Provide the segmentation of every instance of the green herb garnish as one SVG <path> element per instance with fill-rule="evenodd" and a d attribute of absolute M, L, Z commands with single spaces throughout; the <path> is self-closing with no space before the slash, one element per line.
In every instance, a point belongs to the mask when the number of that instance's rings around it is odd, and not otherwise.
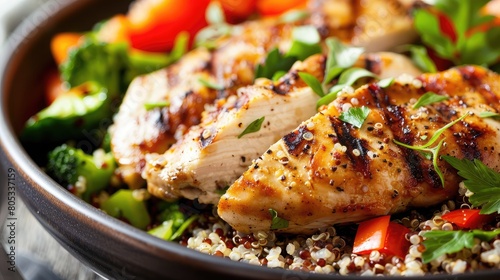
<path fill-rule="evenodd" d="M 273 209 L 270 208 L 269 211 L 272 217 L 272 219 L 271 230 L 276 229 L 280 229 L 287 228 L 289 224 L 289 221 L 282 218 L 278 217 L 278 212 Z"/>
<path fill-rule="evenodd" d="M 152 110 L 156 108 L 161 108 L 170 106 L 170 102 L 168 101 L 157 101 L 159 102 L 155 102 L 145 103 L 144 106 L 147 111 Z"/>
<path fill-rule="evenodd" d="M 413 109 L 417 109 L 421 107 L 446 100 L 450 99 L 449 98 L 449 97 L 441 95 L 439 95 L 433 92 L 427 92 L 419 98 L 417 102 L 413 105 Z"/>
<path fill-rule="evenodd" d="M 411 57 L 412 60 L 415 64 L 421 71 L 429 73 L 433 73 L 437 72 L 437 68 L 435 64 L 431 58 L 428 55 L 427 49 L 425 47 L 417 45 L 410 45 L 409 48 L 410 53 Z"/>
<path fill-rule="evenodd" d="M 325 42 L 329 50 L 327 59 L 326 66 L 325 74 L 323 84 L 326 84 L 339 75 L 346 69 L 352 67 L 359 58 L 364 51 L 364 48 L 358 47 L 353 47 L 347 46 L 341 43 L 338 39 L 334 38 L 328 38 Z"/>
<path fill-rule="evenodd" d="M 325 95 L 322 84 L 321 84 L 317 78 L 310 74 L 305 72 L 299 72 L 298 74 L 301 79 L 319 96 L 321 97 L 325 96 Z"/>
<path fill-rule="evenodd" d="M 224 85 L 218 84 L 207 80 L 201 77 L 198 80 L 201 84 L 208 88 L 218 90 L 223 90 L 225 88 Z"/>
<path fill-rule="evenodd" d="M 405 144 L 394 139 L 392 140 L 398 145 L 414 150 L 421 152 L 428 160 L 432 159 L 433 166 L 441 181 L 443 188 L 444 186 L 444 178 L 442 173 L 438 165 L 437 161 L 439 156 L 439 152 L 443 143 L 445 142 L 443 138 L 437 145 L 432 148 L 429 147 L 437 141 L 444 131 L 465 118 L 470 114 L 468 113 L 455 120 L 449 123 L 438 130 L 434 134 L 431 138 L 426 144 L 419 146 L 413 146 Z"/>
<path fill-rule="evenodd" d="M 442 158 L 456 169 L 458 170 L 458 175 L 465 179 L 464 184 L 474 194 L 468 198 L 473 207 L 481 207 L 480 214 L 490 214 L 495 212 L 500 213 L 500 174 L 487 166 L 478 159 L 471 160 L 465 159 L 459 159 L 449 156 L 442 156 Z"/>
<path fill-rule="evenodd" d="M 338 80 L 338 84 L 337 84 L 330 89 L 329 93 L 324 96 L 318 100 L 317 104 L 317 108 L 323 105 L 326 105 L 336 99 L 338 94 L 341 90 L 347 86 L 352 86 L 358 79 L 370 77 L 376 78 L 377 76 L 373 73 L 365 69 L 361 68 L 357 68 L 353 67 L 355 68 L 350 68 L 342 72 Z"/>
<path fill-rule="evenodd" d="M 263 123 L 265 119 L 265 117 L 261 117 L 261 118 L 255 120 L 246 127 L 244 131 L 240 134 L 239 133 L 238 138 L 240 138 L 247 134 L 256 132 L 260 130 Z"/>
<path fill-rule="evenodd" d="M 265 77 L 264 78 L 272 79 L 275 73 L 281 71 L 288 71 L 296 61 L 296 58 L 283 55 L 277 48 L 275 48 L 269 52 L 265 60 L 264 64 L 258 64 L 256 69 L 255 78 Z"/>
<path fill-rule="evenodd" d="M 381 80 L 377 83 L 380 88 L 387 88 L 393 84 L 395 80 L 394 78 L 390 77 L 391 78 L 386 78 Z"/>
<path fill-rule="evenodd" d="M 490 26 L 495 17 L 491 15 L 484 15 L 480 10 L 490 1 L 486 0 L 467 1 L 457 0 L 436 0 L 433 7 L 439 12 L 431 12 L 424 9 L 420 9 L 415 12 L 414 19 L 416 29 L 425 44 L 436 51 L 439 57 L 452 61 L 456 65 L 467 64 L 490 65 L 498 61 L 500 54 L 500 48 L 497 47 L 500 43 L 500 26 Z M 483 26 L 487 30 L 481 30 Z"/>
<path fill-rule="evenodd" d="M 292 38 L 293 38 L 291 46 L 286 55 L 290 57 L 294 57 L 298 60 L 302 61 L 310 56 L 321 52 L 322 50 L 319 44 L 321 39 L 319 34 L 316 28 L 312 26 L 307 25 L 305 26 L 301 26 L 295 27 L 292 31 Z"/>
<path fill-rule="evenodd" d="M 500 114 L 498 113 L 485 111 L 480 113 L 479 112 L 479 117 L 484 118 L 500 118 Z"/>
<path fill-rule="evenodd" d="M 371 110 L 367 107 L 365 106 L 361 106 L 363 107 L 352 107 L 346 112 L 342 112 L 339 118 L 340 119 L 345 122 L 349 123 L 358 128 L 361 128 L 364 122 L 368 116 Z"/>
<path fill-rule="evenodd" d="M 488 241 L 494 238 L 500 233 L 500 229 L 492 231 L 475 230 L 469 231 L 449 231 L 435 230 L 426 232 L 422 235 L 426 238 L 423 242 L 425 250 L 422 254 L 422 260 L 424 263 L 428 263 L 437 258 L 445 254 L 449 254 L 461 251 L 463 248 L 467 248 L 471 249 L 474 245 L 474 239 L 477 238 L 483 241 Z"/>

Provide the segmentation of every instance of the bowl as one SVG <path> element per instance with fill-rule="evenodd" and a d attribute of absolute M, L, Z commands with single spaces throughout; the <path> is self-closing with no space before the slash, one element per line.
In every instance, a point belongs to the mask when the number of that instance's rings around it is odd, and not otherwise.
<path fill-rule="evenodd" d="M 38 110 L 43 102 L 40 81 L 41 77 L 48 67 L 54 67 L 49 48 L 50 37 L 60 31 L 89 31 L 95 23 L 118 13 L 124 13 L 127 9 L 130 1 L 118 0 L 101 1 L 97 0 L 54 0 L 48 2 L 27 18 L 14 32 L 6 45 L 0 65 L 1 80 L 0 117 L 0 155 L 3 173 L 9 168 L 16 171 L 16 191 L 31 212 L 48 232 L 66 249 L 82 262 L 103 277 L 111 279 L 317 279 L 377 279 L 381 277 L 365 277 L 315 274 L 256 266 L 207 255 L 184 247 L 176 243 L 163 241 L 110 216 L 77 198 L 45 174 L 37 163 L 37 153 L 44 150 L 42 146 L 23 147 L 18 139 L 19 133 L 27 119 Z M 470 278 L 497 279 L 500 275 L 498 270 L 456 275 L 428 275 L 425 279 L 466 279 Z M 391 277 L 390 279 L 409 279 L 404 277 Z"/>

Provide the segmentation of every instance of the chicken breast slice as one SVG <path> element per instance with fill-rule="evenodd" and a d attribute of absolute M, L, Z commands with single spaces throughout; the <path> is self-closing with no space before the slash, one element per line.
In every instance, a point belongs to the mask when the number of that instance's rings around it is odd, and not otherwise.
<path fill-rule="evenodd" d="M 126 184 L 132 188 L 144 187 L 145 181 L 140 177 L 145 165 L 145 155 L 152 153 L 163 153 L 185 133 L 189 127 L 200 123 L 205 104 L 211 104 L 217 99 L 236 94 L 239 88 L 253 83 L 255 67 L 264 59 L 269 51 L 277 46 L 284 54 L 290 47 L 292 30 L 295 26 L 313 24 L 317 26 L 324 38 L 332 35 L 338 37 L 346 43 L 362 42 L 373 51 L 380 51 L 399 42 L 385 41 L 384 36 L 392 36 L 390 30 L 395 24 L 405 26 L 406 32 L 399 38 L 406 43 L 412 42 L 415 37 L 406 35 L 412 34 L 411 18 L 406 7 L 397 0 L 379 1 L 376 9 L 380 13 L 375 13 L 369 9 L 356 9 L 357 13 L 351 13 L 357 1 L 331 0 L 311 0 L 309 7 L 313 17 L 290 23 L 277 18 L 269 18 L 246 22 L 234 28 L 231 37 L 221 40 L 213 51 L 198 47 L 175 64 L 151 74 L 136 78 L 129 88 L 110 129 L 112 151 L 119 166 L 118 170 Z M 385 44 L 370 44 L 370 40 L 361 39 L 363 32 L 358 31 L 367 29 L 367 22 L 379 22 L 380 31 L 370 39 L 377 40 Z M 170 107 L 145 110 L 144 104 L 159 101 L 169 101 Z M 222 86 L 224 90 L 214 90 L 199 83 L 200 78 Z M 389 23 L 376 18 L 388 13 L 394 16 Z M 318 11 L 329 10 L 326 14 Z M 344 20 L 339 21 L 339 16 L 343 16 Z"/>
<path fill-rule="evenodd" d="M 441 137 L 444 141 L 439 154 L 453 156 L 458 158 L 479 159 L 496 171 L 500 171 L 500 122 L 490 118 L 482 118 L 477 115 L 483 111 L 500 112 L 500 76 L 483 68 L 470 66 L 466 66 L 435 74 L 424 74 L 414 79 L 399 80 L 387 88 L 382 88 L 375 83 L 368 84 L 351 93 L 343 93 L 325 109 L 300 125 L 273 145 L 255 161 L 221 198 L 218 204 L 218 215 L 235 229 L 244 233 L 271 230 L 273 209 L 278 217 L 288 221 L 288 227 L 273 230 L 289 233 L 312 233 L 321 228 L 342 223 L 358 222 L 372 217 L 405 211 L 411 207 L 425 207 L 435 205 L 456 195 L 460 179 L 453 168 L 443 160 L 438 160 L 438 165 L 444 176 L 444 187 L 431 161 L 418 152 L 398 145 L 393 139 L 411 145 L 423 145 L 442 127 L 465 114 L 472 114 L 445 131 Z M 364 106 L 370 109 L 366 119 L 359 129 L 341 119 L 340 115 L 350 108 Z M 414 109 L 413 104 L 429 90 L 450 99 Z"/>
<path fill-rule="evenodd" d="M 302 122 L 316 113 L 316 104 L 319 98 L 298 76 L 298 72 L 306 72 L 321 80 L 324 75 L 324 66 L 326 58 L 322 55 L 316 55 L 301 62 L 297 62 L 289 73 L 278 82 L 262 79 L 255 85 L 241 88 L 237 96 L 232 96 L 221 102 L 221 106 L 212 110 L 200 125 L 191 127 L 181 140 L 163 154 L 151 154 L 147 156 L 147 164 L 143 174 L 147 182 L 149 192 L 158 197 L 168 200 L 184 197 L 190 199 L 197 199 L 202 203 L 216 204 L 224 190 L 231 184 L 271 145 Z M 421 73 L 406 56 L 383 52 L 363 55 L 357 62 L 357 66 L 373 70 L 382 78 L 391 77 L 405 73 L 409 75 L 417 75 Z M 264 121 L 261 128 L 257 132 L 238 137 L 252 122 L 263 117 Z"/>

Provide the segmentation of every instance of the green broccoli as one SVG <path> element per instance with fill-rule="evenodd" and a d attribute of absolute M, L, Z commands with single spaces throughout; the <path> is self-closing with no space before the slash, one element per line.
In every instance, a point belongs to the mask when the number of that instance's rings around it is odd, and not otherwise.
<path fill-rule="evenodd" d="M 99 155 L 97 151 L 92 155 L 86 154 L 83 150 L 64 144 L 57 147 L 48 154 L 48 162 L 46 166 L 46 172 L 57 181 L 64 186 L 76 186 L 77 182 L 84 185 L 82 188 L 77 188 L 77 195 L 89 203 L 91 195 L 95 194 L 109 185 L 112 176 L 116 167 L 115 161 L 111 153 L 105 153 L 103 152 Z"/>
<path fill-rule="evenodd" d="M 110 196 L 110 198 L 105 201 L 101 203 L 100 208 L 105 211 L 109 215 L 118 218 L 126 219 L 132 226 L 145 230 L 151 221 L 146 205 L 144 201 L 135 197 L 134 194 L 134 190 L 125 189 L 121 189 L 116 192 Z"/>
<path fill-rule="evenodd" d="M 70 139 L 81 139 L 84 135 L 85 131 L 89 131 L 99 126 L 101 121 L 112 116 L 110 106 L 111 103 L 106 93 L 106 89 L 94 82 L 87 82 L 66 92 L 58 97 L 50 106 L 42 110 L 28 120 L 20 136 L 22 141 L 31 143 L 44 142 L 60 143 Z"/>
<path fill-rule="evenodd" d="M 169 241 L 173 241 L 179 238 L 189 225 L 198 218 L 198 215 L 194 215 L 187 217 L 180 209 L 178 202 L 168 203 L 166 202 L 162 205 L 165 209 L 159 214 L 158 219 L 163 222 L 158 226 L 148 231 L 148 233 L 153 235 L 159 238 Z"/>

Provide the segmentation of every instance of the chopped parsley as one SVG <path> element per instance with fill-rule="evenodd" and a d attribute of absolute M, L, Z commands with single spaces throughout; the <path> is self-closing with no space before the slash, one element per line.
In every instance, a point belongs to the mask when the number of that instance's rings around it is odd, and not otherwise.
<path fill-rule="evenodd" d="M 391 78 L 386 78 L 381 80 L 377 83 L 379 87 L 383 88 L 387 88 L 393 84 L 395 80 L 393 77 L 389 77 Z"/>
<path fill-rule="evenodd" d="M 317 78 L 310 74 L 305 72 L 299 72 L 298 74 L 301 79 L 319 96 L 321 97 L 325 96 L 324 90 L 322 85 Z"/>
<path fill-rule="evenodd" d="M 422 71 L 428 73 L 435 73 L 437 72 L 437 68 L 435 64 L 431 58 L 429 56 L 427 50 L 424 46 L 414 45 L 410 45 L 409 48 L 410 55 L 412 60 L 417 67 Z"/>
<path fill-rule="evenodd" d="M 278 217 L 278 212 L 273 209 L 270 208 L 269 211 L 272 217 L 271 230 L 287 228 L 289 224 L 289 221 L 285 219 Z"/>
<path fill-rule="evenodd" d="M 342 112 L 339 118 L 340 119 L 345 122 L 349 123 L 358 128 L 361 128 L 364 122 L 368 116 L 371 110 L 367 107 L 365 106 L 361 106 L 363 107 L 352 107 L 346 112 Z"/>
<path fill-rule="evenodd" d="M 413 105 L 413 109 L 417 109 L 421 107 L 446 100 L 450 99 L 449 98 L 449 97 L 441 95 L 439 95 L 433 92 L 427 92 L 418 99 L 417 102 Z"/>
<path fill-rule="evenodd" d="M 239 133 L 238 138 L 240 138 L 247 134 L 257 132 L 260 130 L 263 123 L 265 119 L 264 115 L 263 117 L 260 118 L 255 120 L 246 127 L 244 131 L 240 134 Z"/>

